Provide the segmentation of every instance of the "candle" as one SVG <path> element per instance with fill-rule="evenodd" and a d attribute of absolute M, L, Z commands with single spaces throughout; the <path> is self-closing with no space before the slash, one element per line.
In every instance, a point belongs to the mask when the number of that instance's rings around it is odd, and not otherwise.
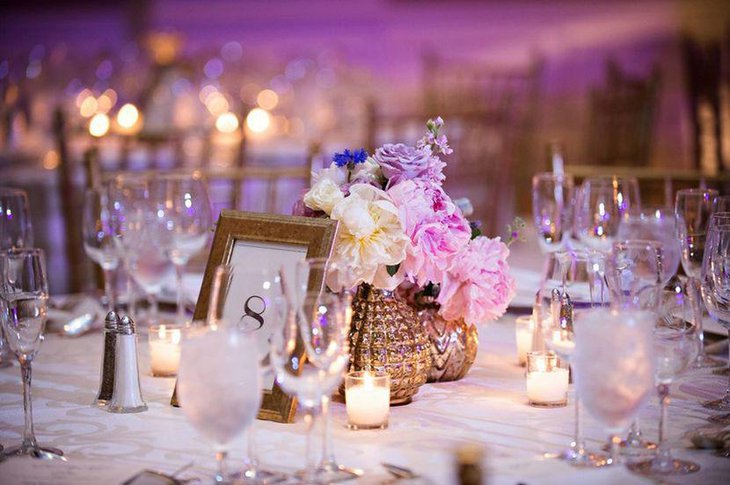
<path fill-rule="evenodd" d="M 382 429 L 387 428 L 390 402 L 390 376 L 384 372 L 358 371 L 348 373 L 345 382 L 346 409 L 348 418 L 348 428 L 353 429 Z"/>
<path fill-rule="evenodd" d="M 530 315 L 525 315 L 517 317 L 515 327 L 518 358 L 518 361 L 521 366 L 525 366 L 527 359 L 527 353 L 533 350 L 533 338 L 535 329 L 534 318 Z"/>
<path fill-rule="evenodd" d="M 176 376 L 180 358 L 180 344 L 182 333 L 182 329 L 177 326 L 171 326 L 161 325 L 151 327 L 148 335 L 151 361 L 151 367 L 152 375 L 158 377 L 167 377 Z"/>
<path fill-rule="evenodd" d="M 569 380 L 569 370 L 558 367 L 557 357 L 554 353 L 536 352 L 528 353 L 526 380 L 526 391 L 528 399 L 530 405 L 538 407 L 552 407 L 565 406 L 567 402 L 567 395 Z"/>

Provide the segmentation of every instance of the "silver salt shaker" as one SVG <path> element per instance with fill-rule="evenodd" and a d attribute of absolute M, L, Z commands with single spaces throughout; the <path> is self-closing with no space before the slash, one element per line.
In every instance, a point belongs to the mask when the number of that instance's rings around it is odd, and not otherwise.
<path fill-rule="evenodd" d="M 103 407 L 107 405 L 112 397 L 115 377 L 115 354 L 117 335 L 117 328 L 120 320 L 118 316 L 114 311 L 110 311 L 105 318 L 104 335 L 104 344 L 101 373 L 100 382 L 100 387 L 94 403 L 98 406 Z"/>
<path fill-rule="evenodd" d="M 139 376 L 137 349 L 137 337 L 135 331 L 135 323 L 130 317 L 125 315 L 119 322 L 116 339 L 115 372 L 113 394 L 108 406 L 108 411 L 115 413 L 136 413 L 146 411 L 147 406 L 142 397 Z"/>

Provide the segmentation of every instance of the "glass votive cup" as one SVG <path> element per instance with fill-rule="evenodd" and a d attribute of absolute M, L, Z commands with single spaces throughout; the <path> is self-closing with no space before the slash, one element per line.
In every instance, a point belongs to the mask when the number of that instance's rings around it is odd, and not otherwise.
<path fill-rule="evenodd" d="M 348 373 L 345 378 L 345 397 L 348 422 L 348 428 L 355 430 L 372 429 L 385 429 L 388 425 L 390 402 L 390 377 L 387 372 L 377 371 L 354 371 Z"/>
<path fill-rule="evenodd" d="M 518 360 L 520 366 L 525 366 L 527 361 L 527 353 L 532 351 L 535 328 L 535 321 L 532 315 L 521 315 L 523 316 L 518 316 L 515 322 L 515 330 Z"/>
<path fill-rule="evenodd" d="M 567 396 L 569 381 L 569 370 L 559 366 L 558 356 L 553 352 L 536 351 L 527 353 L 526 391 L 529 404 L 536 407 L 559 407 L 567 405 Z"/>
<path fill-rule="evenodd" d="M 182 325 L 154 325 L 149 327 L 148 338 L 150 357 L 151 375 L 157 377 L 173 377 L 177 375 L 180 358 L 181 342 L 183 336 L 183 332 L 186 327 Z"/>

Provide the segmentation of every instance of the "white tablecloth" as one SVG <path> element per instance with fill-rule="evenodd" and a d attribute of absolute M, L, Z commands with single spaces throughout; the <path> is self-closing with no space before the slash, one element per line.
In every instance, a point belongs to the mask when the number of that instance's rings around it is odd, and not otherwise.
<path fill-rule="evenodd" d="M 390 428 L 382 431 L 351 431 L 345 428 L 345 410 L 343 404 L 333 403 L 334 437 L 339 462 L 365 470 L 361 483 L 377 483 L 388 477 L 378 463 L 387 462 L 409 467 L 440 484 L 454 483 L 452 449 L 463 443 L 479 443 L 486 447 L 485 463 L 490 483 L 649 483 L 623 468 L 580 470 L 541 455 L 559 449 L 570 441 L 573 425 L 573 408 L 539 409 L 526 405 L 523 370 L 516 365 L 513 318 L 510 314 L 499 321 L 480 327 L 480 350 L 474 367 L 463 381 L 424 386 L 411 404 L 391 409 Z M 36 433 L 40 443 L 64 449 L 69 463 L 9 459 L 0 464 L 0 483 L 119 483 L 145 467 L 170 472 L 193 460 L 195 465 L 183 477 L 212 475 L 214 460 L 210 447 L 186 421 L 182 411 L 168 405 L 174 379 L 150 378 L 146 343 L 140 345 L 142 388 L 150 410 L 142 414 L 113 415 L 91 406 L 98 387 L 102 337 L 98 332 L 74 340 L 49 335 L 34 365 L 33 385 Z M 704 371 L 687 375 L 672 388 L 676 396 L 670 407 L 671 426 L 670 437 L 678 456 L 698 461 L 703 469 L 697 474 L 669 481 L 675 483 L 727 483 L 730 473 L 730 459 L 716 458 L 710 451 L 692 450 L 684 434 L 708 425 L 705 419 L 710 413 L 696 404 L 704 386 L 708 395 L 720 395 L 726 379 Z M 300 419 L 289 425 L 257 421 L 256 433 L 260 458 L 267 467 L 291 471 L 303 465 L 304 425 Z M 0 442 L 6 446 L 19 443 L 23 419 L 19 368 L 0 369 Z M 583 430 L 592 449 L 601 446 L 606 432 L 588 415 Z M 655 401 L 642 414 L 643 428 L 649 438 L 656 439 L 658 409 Z M 232 447 L 231 465 L 241 464 L 243 440 L 239 438 Z"/>

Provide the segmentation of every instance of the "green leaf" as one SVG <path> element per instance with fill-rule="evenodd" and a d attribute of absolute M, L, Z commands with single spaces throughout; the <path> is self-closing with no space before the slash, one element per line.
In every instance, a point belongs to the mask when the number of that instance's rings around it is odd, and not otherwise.
<path fill-rule="evenodd" d="M 472 227 L 471 238 L 471 239 L 475 239 L 478 237 L 482 236 L 483 234 L 480 228 L 476 227 Z"/>
<path fill-rule="evenodd" d="M 398 265 L 390 265 L 386 266 L 386 268 L 388 275 L 392 277 L 393 276 L 398 272 L 400 265 L 401 264 L 396 264 Z"/>

